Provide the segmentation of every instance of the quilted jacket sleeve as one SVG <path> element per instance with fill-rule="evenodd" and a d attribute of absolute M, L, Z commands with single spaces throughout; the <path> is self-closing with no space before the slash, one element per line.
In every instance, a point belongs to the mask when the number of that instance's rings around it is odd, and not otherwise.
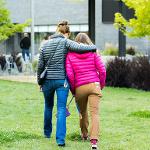
<path fill-rule="evenodd" d="M 45 66 L 43 56 L 43 48 L 41 48 L 41 49 L 38 62 L 37 75 L 37 81 L 40 86 L 39 81 L 40 75 L 43 71 L 45 68 Z"/>
<path fill-rule="evenodd" d="M 68 77 L 71 88 L 70 89 L 73 95 L 75 94 L 75 79 L 73 70 L 69 57 L 69 53 L 66 58 L 66 67 L 67 77 Z"/>
<path fill-rule="evenodd" d="M 66 46 L 68 50 L 73 51 L 79 53 L 83 53 L 92 51 L 95 52 L 97 48 L 95 45 L 92 45 L 80 44 L 74 41 L 67 39 L 66 44 Z"/>
<path fill-rule="evenodd" d="M 99 73 L 100 82 L 101 88 L 102 89 L 103 89 L 105 85 L 106 75 L 106 70 L 103 62 L 102 61 L 101 56 L 95 53 L 94 56 L 95 54 L 95 60 L 96 68 Z"/>

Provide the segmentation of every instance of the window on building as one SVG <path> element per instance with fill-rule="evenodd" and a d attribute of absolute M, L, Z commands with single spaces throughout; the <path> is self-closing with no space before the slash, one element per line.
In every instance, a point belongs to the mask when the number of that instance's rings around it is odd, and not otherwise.
<path fill-rule="evenodd" d="M 121 3 L 117 0 L 102 0 L 102 22 L 105 23 L 113 23 L 114 21 L 114 14 L 117 12 L 119 12 L 119 3 Z M 125 16 L 126 14 L 125 18 L 128 19 L 133 18 L 134 16 L 134 10 L 130 9 L 127 8 L 129 7 L 125 6 L 125 13 L 126 11 Z"/>

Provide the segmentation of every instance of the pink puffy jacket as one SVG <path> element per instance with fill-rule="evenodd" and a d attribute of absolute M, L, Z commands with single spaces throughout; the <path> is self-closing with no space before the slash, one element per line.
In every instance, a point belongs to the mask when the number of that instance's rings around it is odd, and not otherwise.
<path fill-rule="evenodd" d="M 101 90 L 105 86 L 106 72 L 105 66 L 104 65 L 102 61 L 100 56 L 95 53 L 90 52 L 82 54 L 75 53 L 73 52 L 69 52 L 66 59 L 66 68 L 67 74 L 71 87 L 71 91 L 74 95 L 75 93 L 75 88 L 80 86 L 86 84 L 94 82 L 100 82 Z"/>

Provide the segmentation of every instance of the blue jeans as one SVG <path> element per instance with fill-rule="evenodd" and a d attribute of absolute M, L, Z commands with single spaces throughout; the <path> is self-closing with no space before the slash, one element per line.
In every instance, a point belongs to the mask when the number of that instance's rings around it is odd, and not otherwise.
<path fill-rule="evenodd" d="M 22 56 L 24 60 L 25 61 L 26 61 L 25 59 L 26 57 L 25 56 L 26 54 L 28 58 L 30 61 L 29 49 L 22 49 Z"/>
<path fill-rule="evenodd" d="M 44 119 L 44 135 L 48 138 L 50 138 L 52 131 L 52 115 L 54 103 L 54 94 L 56 90 L 57 98 L 57 117 L 56 134 L 56 138 L 57 144 L 63 144 L 65 143 L 66 131 L 66 106 L 69 89 L 69 85 L 67 81 L 67 87 L 64 87 L 64 84 L 65 80 L 57 80 L 53 79 L 51 80 L 45 80 L 42 87 L 43 92 L 45 101 Z"/>

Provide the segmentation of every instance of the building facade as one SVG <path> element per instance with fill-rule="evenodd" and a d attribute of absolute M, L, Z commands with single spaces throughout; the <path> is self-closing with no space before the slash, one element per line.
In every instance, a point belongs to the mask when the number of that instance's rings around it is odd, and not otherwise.
<path fill-rule="evenodd" d="M 111 3 L 115 1 L 116 0 L 96 0 L 96 43 L 100 48 L 104 49 L 105 45 L 108 43 L 112 43 L 114 45 L 118 46 L 118 30 L 115 29 L 112 22 L 110 21 L 109 20 L 109 16 L 111 21 L 112 19 L 111 20 L 112 14 L 112 8 Z M 132 46 L 136 48 L 136 49 L 145 53 L 148 53 L 150 45 L 147 39 L 145 38 L 140 38 L 142 39 L 136 38 L 126 38 L 126 45 L 127 47 Z M 104 8 L 104 4 L 109 6 Z"/>
<path fill-rule="evenodd" d="M 74 36 L 79 32 L 88 32 L 88 0 L 80 0 L 80 3 L 75 0 L 37 0 L 39 1 L 34 0 L 35 24 L 35 53 L 38 53 L 38 48 L 44 34 L 49 33 L 47 34 L 52 34 L 55 32 L 57 23 L 62 20 L 68 20 L 69 23 L 71 28 L 72 36 Z M 118 31 L 113 27 L 113 23 L 104 21 L 105 19 L 103 6 L 103 2 L 106 1 L 113 1 L 111 0 L 95 0 L 95 11 L 96 17 L 95 15 L 96 20 L 95 27 L 95 40 L 96 44 L 99 49 L 104 49 L 107 44 L 112 43 L 112 44 L 117 46 L 118 44 Z M 11 16 L 13 23 L 22 23 L 31 18 L 31 0 L 6 0 L 7 8 L 10 10 Z M 19 44 L 22 37 L 22 33 L 19 33 L 14 36 L 13 36 L 6 41 L 0 46 L 0 50 L 7 54 L 11 52 L 13 50 L 17 51 L 21 51 Z M 134 46 L 139 50 L 146 52 L 148 51 L 148 41 L 145 39 L 131 39 L 127 38 L 127 45 Z M 28 27 L 24 31 L 30 33 L 32 28 Z M 113 13 L 109 11 L 108 9 L 108 13 Z M 104 11 L 107 12 L 107 10 Z"/>

